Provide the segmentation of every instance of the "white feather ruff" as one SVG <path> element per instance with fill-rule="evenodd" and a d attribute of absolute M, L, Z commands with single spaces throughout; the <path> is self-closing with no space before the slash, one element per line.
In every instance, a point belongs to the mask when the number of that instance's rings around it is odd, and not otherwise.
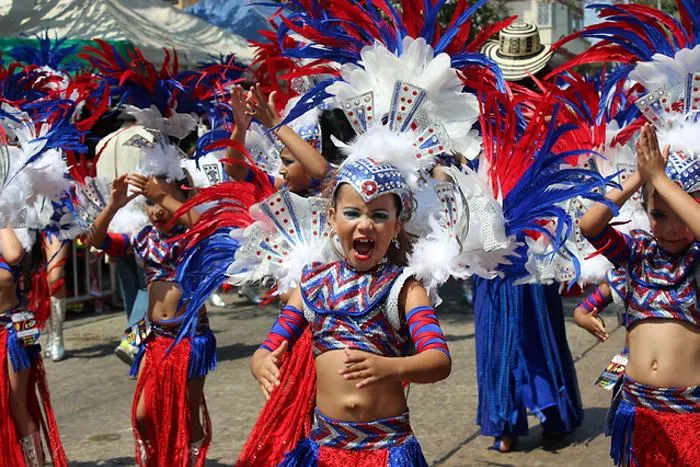
<path fill-rule="evenodd" d="M 657 129 L 657 134 L 660 148 L 664 148 L 668 144 L 672 152 L 682 152 L 688 155 L 700 156 L 700 122 L 692 121 L 696 114 L 691 114 L 687 120 L 681 116 L 673 120 L 672 125 L 666 128 Z"/>
<path fill-rule="evenodd" d="M 178 139 L 183 139 L 197 128 L 197 118 L 189 114 L 182 114 L 174 112 L 171 117 L 164 118 L 156 106 L 152 105 L 147 109 L 141 109 L 137 107 L 129 105 L 125 105 L 123 112 L 135 118 L 137 122 L 146 128 L 157 131 L 165 135 L 174 137 Z"/>
<path fill-rule="evenodd" d="M 304 198 L 286 191 L 281 194 L 276 194 L 251 208 L 250 214 L 257 221 L 245 229 L 233 229 L 230 235 L 240 243 L 232 263 L 226 272 L 232 285 L 258 284 L 272 277 L 277 283 L 277 293 L 283 293 L 297 286 L 304 267 L 315 262 L 325 263 L 337 258 L 329 240 L 328 226 L 325 220 L 327 205 L 325 201 L 319 198 Z M 292 227 L 295 231 L 279 230 L 281 225 Z M 272 209 L 265 210 L 264 206 Z"/>
<path fill-rule="evenodd" d="M 39 139 L 51 129 L 48 125 L 41 125 L 38 132 L 25 113 L 15 112 L 22 121 L 18 123 L 7 119 L 2 124 L 7 133 L 15 137 L 18 146 L 3 146 L 4 155 L 7 159 L 7 174 L 5 180 L 0 180 L 0 226 L 11 224 L 15 226 L 42 229 L 47 225 L 50 215 L 42 215 L 39 211 L 45 203 L 44 199 L 57 200 L 60 195 L 70 189 L 70 183 L 67 177 L 68 168 L 63 158 L 62 152 L 56 149 L 49 149 L 32 163 L 27 163 L 36 153 L 44 148 L 46 141 Z M 3 105 L 4 110 L 13 111 L 11 107 Z"/>
<path fill-rule="evenodd" d="M 661 87 L 664 87 L 670 90 L 681 84 L 685 84 L 688 74 L 696 72 L 700 69 L 700 45 L 697 45 L 691 49 L 685 48 L 678 51 L 673 58 L 660 54 L 653 55 L 651 61 L 638 63 L 633 71 L 629 73 L 629 78 L 642 84 L 647 90 L 651 91 Z"/>
<path fill-rule="evenodd" d="M 418 188 L 419 175 L 434 165 L 434 160 L 430 158 L 417 159 L 414 155 L 415 149 L 411 138 L 405 134 L 399 134 L 392 132 L 387 126 L 379 125 L 368 129 L 367 133 L 358 135 L 350 144 L 341 146 L 342 151 L 347 155 L 346 163 L 366 158 L 388 163 L 392 165 L 400 171 L 408 184 L 414 189 Z"/>
<path fill-rule="evenodd" d="M 338 107 L 344 101 L 370 91 L 374 94 L 374 115 L 381 116 L 389 113 L 394 86 L 397 80 L 407 82 L 428 91 L 428 98 L 421 110 L 430 121 L 441 123 L 447 131 L 453 149 L 470 158 L 476 157 L 479 152 L 481 141 L 477 134 L 470 130 L 479 117 L 479 108 L 476 96 L 462 92 L 462 84 L 451 64 L 450 56 L 444 53 L 435 56 L 433 48 L 422 38 L 404 37 L 403 42 L 403 52 L 399 57 L 380 44 L 366 47 L 361 52 L 361 65 L 351 64 L 343 65 L 341 69 L 341 80 L 328 87 L 327 92 L 335 97 Z"/>
<path fill-rule="evenodd" d="M 163 138 L 159 138 L 154 143 L 152 147 L 144 147 L 142 156 L 139 163 L 138 170 L 142 175 L 163 177 L 170 181 L 180 180 L 185 176 L 181 166 L 182 154 L 179 148 L 169 143 Z"/>

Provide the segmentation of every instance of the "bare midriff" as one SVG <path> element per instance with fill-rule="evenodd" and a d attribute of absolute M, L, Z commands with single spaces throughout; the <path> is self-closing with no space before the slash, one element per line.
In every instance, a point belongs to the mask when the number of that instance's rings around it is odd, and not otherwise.
<path fill-rule="evenodd" d="M 389 381 L 370 385 L 360 389 L 355 387 L 361 380 L 346 380 L 339 372 L 344 366 L 345 354 L 343 350 L 331 350 L 318 355 L 315 360 L 317 375 L 317 407 L 326 416 L 339 420 L 357 422 L 366 422 L 400 415 L 407 411 L 406 395 L 400 381 Z"/>
<path fill-rule="evenodd" d="M 642 320 L 630 329 L 630 357 L 626 373 L 633 379 L 641 383 L 657 387 L 686 387 L 700 385 L 700 327 L 690 323 L 673 320 L 661 319 Z"/>
<path fill-rule="evenodd" d="M 149 305 L 149 319 L 153 322 L 158 322 L 171 319 L 177 315 L 179 301 L 182 294 L 181 291 L 174 282 L 154 281 L 148 285 Z"/>
<path fill-rule="evenodd" d="M 0 313 L 10 310 L 19 304 L 19 302 L 16 291 L 16 287 L 13 276 L 10 272 L 0 268 Z"/>

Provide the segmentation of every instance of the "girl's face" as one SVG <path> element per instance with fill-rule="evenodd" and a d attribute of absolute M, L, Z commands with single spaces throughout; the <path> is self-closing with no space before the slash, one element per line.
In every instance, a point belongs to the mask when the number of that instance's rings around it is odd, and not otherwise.
<path fill-rule="evenodd" d="M 360 196 L 350 185 L 344 184 L 338 188 L 335 206 L 329 210 L 330 224 L 339 237 L 344 256 L 348 264 L 358 271 L 363 272 L 373 269 L 384 259 L 392 241 L 401 231 L 402 223 L 398 218 L 399 214 L 394 194 L 384 194 L 367 203 Z"/>
<path fill-rule="evenodd" d="M 279 172 L 284 179 L 290 191 L 294 193 L 302 193 L 308 190 L 312 182 L 310 175 L 305 171 L 303 167 L 292 155 L 285 147 L 281 154 L 282 165 Z"/>
<path fill-rule="evenodd" d="M 157 229 L 167 233 L 170 229 L 165 228 L 168 223 L 172 219 L 172 215 L 168 211 L 158 204 L 146 198 L 146 213 L 150 223 Z M 185 198 L 177 183 L 178 182 L 168 182 L 160 178 L 156 178 L 155 181 L 166 194 L 172 196 L 180 201 L 184 201 Z"/>
<path fill-rule="evenodd" d="M 670 254 L 679 254 L 686 250 L 695 240 L 694 236 L 686 225 L 672 210 L 668 204 L 658 193 L 654 192 L 647 207 L 647 211 L 652 233 L 661 247 Z"/>

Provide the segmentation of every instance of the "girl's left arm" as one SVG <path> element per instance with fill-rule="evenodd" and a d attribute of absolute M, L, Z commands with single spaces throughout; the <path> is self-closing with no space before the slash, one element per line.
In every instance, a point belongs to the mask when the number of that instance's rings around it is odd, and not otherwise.
<path fill-rule="evenodd" d="M 396 359 L 397 373 L 400 380 L 415 383 L 433 383 L 447 378 L 451 371 L 451 359 L 445 338 L 425 288 L 418 281 L 410 280 L 406 284 L 401 294 L 399 303 L 405 315 L 411 337 L 416 351 L 415 355 Z"/>
<path fill-rule="evenodd" d="M 388 357 L 370 354 L 347 349 L 343 368 L 338 372 L 349 380 L 360 380 L 355 387 L 362 388 L 378 382 L 392 380 L 423 384 L 433 383 L 447 378 L 451 371 L 451 359 L 444 335 L 440 327 L 430 300 L 424 288 L 416 280 L 410 280 L 403 288 L 399 302 L 399 309 L 404 311 L 412 340 L 416 351 L 415 355 L 404 357 Z"/>
<path fill-rule="evenodd" d="M 17 237 L 12 226 L 8 226 L 8 227 L 0 229 L 0 250 L 2 253 L 2 257 L 7 264 L 11 266 L 18 266 L 20 263 L 24 255 L 24 251 L 21 243 Z"/>

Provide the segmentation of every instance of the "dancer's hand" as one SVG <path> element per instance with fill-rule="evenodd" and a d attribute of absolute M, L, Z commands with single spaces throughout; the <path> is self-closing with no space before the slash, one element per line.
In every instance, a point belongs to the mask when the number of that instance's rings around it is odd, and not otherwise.
<path fill-rule="evenodd" d="M 658 139 L 655 131 L 650 124 L 645 124 L 642 128 L 640 137 L 636 144 L 637 156 L 637 164 L 639 173 L 644 181 L 652 183 L 660 176 L 665 176 L 665 167 L 668 160 L 670 149 L 670 145 L 666 145 L 662 151 L 659 150 Z"/>
<path fill-rule="evenodd" d="M 246 93 L 240 85 L 235 85 L 231 91 L 230 100 L 235 126 L 240 131 L 245 131 L 249 126 L 250 122 L 252 119 L 251 115 L 247 112 L 247 98 Z"/>
<path fill-rule="evenodd" d="M 149 200 L 159 203 L 166 196 L 166 192 L 158 179 L 154 177 L 149 177 L 136 173 L 131 173 L 128 177 L 128 182 L 133 188 L 135 194 L 142 195 Z"/>
<path fill-rule="evenodd" d="M 345 349 L 344 367 L 338 372 L 347 380 L 361 380 L 355 387 L 359 389 L 379 382 L 396 379 L 396 359 L 390 357 L 386 357 Z"/>
<path fill-rule="evenodd" d="M 280 118 L 278 114 L 274 103 L 276 94 L 275 90 L 265 99 L 263 95 L 259 84 L 256 84 L 251 90 L 246 101 L 248 115 L 254 116 L 262 125 L 269 129 L 277 125 Z"/>
<path fill-rule="evenodd" d="M 288 341 L 283 341 L 275 351 L 271 352 L 265 351 L 265 355 L 260 354 L 254 355 L 251 366 L 251 370 L 253 375 L 257 381 L 264 396 L 268 401 L 274 388 L 280 385 L 279 374 L 279 365 L 282 355 L 286 352 L 288 345 Z"/>
<path fill-rule="evenodd" d="M 599 311 L 597 307 L 595 307 L 590 314 L 585 308 L 577 307 L 574 311 L 573 317 L 576 324 L 587 331 L 602 342 L 605 342 L 609 336 L 606 330 L 604 320 L 598 315 Z"/>
<path fill-rule="evenodd" d="M 127 204 L 138 195 L 134 193 L 130 195 L 128 193 L 128 189 L 127 174 L 124 174 L 113 180 L 111 188 L 111 196 L 109 202 L 109 206 L 115 210 L 118 210 Z"/>

